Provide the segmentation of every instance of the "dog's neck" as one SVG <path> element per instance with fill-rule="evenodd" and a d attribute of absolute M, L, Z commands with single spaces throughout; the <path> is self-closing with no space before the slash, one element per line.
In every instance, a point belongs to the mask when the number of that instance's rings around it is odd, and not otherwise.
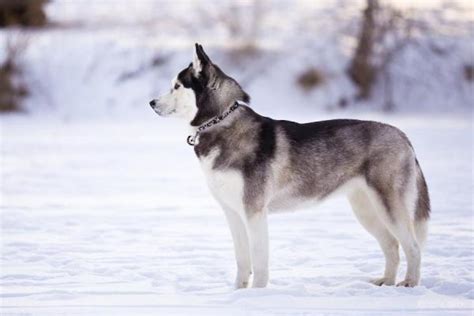
<path fill-rule="evenodd" d="M 235 152 L 242 151 L 247 152 L 250 147 L 247 146 L 259 131 L 260 121 L 260 116 L 249 107 L 245 105 L 241 105 L 220 124 L 215 125 L 214 127 L 206 130 L 198 135 L 195 142 L 191 144 L 194 146 L 194 151 L 198 158 L 207 157 L 214 149 L 219 153 L 227 152 L 224 156 L 235 151 Z"/>
<path fill-rule="evenodd" d="M 235 121 L 238 115 L 239 108 L 246 107 L 247 103 L 240 101 L 234 101 L 223 111 L 207 120 L 203 123 L 198 126 L 193 126 L 192 121 L 190 125 L 191 129 L 191 135 L 187 139 L 188 145 L 194 146 L 197 142 L 200 135 L 206 133 L 210 132 L 221 127 L 228 127 L 232 125 Z"/>
<path fill-rule="evenodd" d="M 203 126 L 206 126 L 210 122 L 214 120 L 218 119 L 219 123 L 214 125 L 224 126 L 228 126 L 235 119 L 236 113 L 232 113 L 237 110 L 237 106 L 234 110 L 233 108 L 236 104 L 240 107 L 248 106 L 249 105 L 245 102 L 237 100 L 232 102 L 226 107 L 222 110 L 217 112 L 213 115 L 209 115 L 204 119 L 199 120 L 201 124 L 196 124 L 196 117 L 189 123 L 189 129 L 191 133 L 195 133 L 201 130 Z M 224 115 L 225 115 L 225 119 L 219 119 Z"/>

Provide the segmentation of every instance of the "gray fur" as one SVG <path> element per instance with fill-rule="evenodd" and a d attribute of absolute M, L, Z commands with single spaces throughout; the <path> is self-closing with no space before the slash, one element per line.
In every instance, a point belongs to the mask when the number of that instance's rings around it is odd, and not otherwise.
<path fill-rule="evenodd" d="M 288 148 L 280 148 L 275 144 L 273 152 L 269 153 L 259 151 L 262 141 L 276 142 L 273 140 L 260 138 L 262 127 L 261 117 L 245 105 L 234 116 L 233 121 L 224 127 L 214 129 L 201 135 L 199 144 L 195 149 L 197 156 L 206 156 L 212 149 L 218 149 L 219 153 L 213 168 L 221 170 L 228 168 L 240 170 L 245 180 L 245 203 L 248 210 L 257 210 L 262 208 L 252 203 L 263 203 L 255 196 L 263 196 L 272 172 L 271 165 L 275 156 L 289 154 L 289 160 L 281 169 L 288 174 L 281 186 L 292 186 L 296 188 L 293 193 L 295 197 L 323 199 L 351 179 L 360 176 L 364 178 L 370 186 L 378 192 L 389 213 L 396 205 L 396 201 L 402 197 L 410 178 L 420 173 L 422 179 L 421 169 L 417 166 L 413 150 L 405 135 L 395 127 L 376 122 L 352 120 L 346 120 L 335 125 L 329 122 L 320 122 L 310 129 L 315 132 L 306 139 L 297 138 L 290 130 L 293 125 L 297 127 L 296 123 L 263 118 L 266 123 L 274 125 L 273 138 L 280 137 L 288 144 Z M 417 215 L 417 219 L 427 218 L 429 211 L 429 202 L 425 203 L 427 194 L 419 198 Z M 266 153 L 268 160 L 261 159 Z M 424 183 L 419 179 L 417 183 Z"/>
<path fill-rule="evenodd" d="M 423 174 L 420 166 L 417 159 L 416 162 L 416 177 L 418 193 L 418 197 L 416 207 L 415 215 L 416 220 L 421 221 L 425 221 L 429 219 L 430 215 L 430 200 L 428 192 L 428 188 Z"/>

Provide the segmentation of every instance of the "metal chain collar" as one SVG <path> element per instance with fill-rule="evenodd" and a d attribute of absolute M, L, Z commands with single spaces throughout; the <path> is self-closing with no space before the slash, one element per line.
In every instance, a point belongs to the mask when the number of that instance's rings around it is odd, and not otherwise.
<path fill-rule="evenodd" d="M 195 134 L 193 135 L 189 135 L 187 138 L 187 143 L 191 146 L 195 146 L 196 142 L 197 139 L 200 133 L 224 120 L 230 114 L 237 109 L 240 104 L 236 102 L 225 111 L 222 114 L 211 119 L 205 123 L 199 126 Z"/>

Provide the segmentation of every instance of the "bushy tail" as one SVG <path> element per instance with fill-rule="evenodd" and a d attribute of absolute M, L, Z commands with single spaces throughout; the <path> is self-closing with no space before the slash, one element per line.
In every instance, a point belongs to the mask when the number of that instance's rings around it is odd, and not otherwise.
<path fill-rule="evenodd" d="M 416 162 L 416 180 L 418 195 L 416 204 L 415 215 L 415 231 L 418 242 L 422 248 L 427 238 L 428 228 L 428 221 L 430 217 L 430 200 L 429 196 L 428 189 L 425 179 L 417 159 Z"/>

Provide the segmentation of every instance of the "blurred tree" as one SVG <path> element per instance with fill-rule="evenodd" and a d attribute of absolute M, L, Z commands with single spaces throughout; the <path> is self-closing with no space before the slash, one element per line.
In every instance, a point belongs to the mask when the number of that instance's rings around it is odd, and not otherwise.
<path fill-rule="evenodd" d="M 201 17 L 202 25 L 209 25 L 213 27 L 218 23 L 227 34 L 229 40 L 233 45 L 235 50 L 244 55 L 248 54 L 251 55 L 257 51 L 258 47 L 258 42 L 261 31 L 262 25 L 267 4 L 265 0 L 256 0 L 246 1 L 233 0 L 229 1 L 224 1 L 217 6 L 209 2 L 210 5 L 203 6 L 202 4 L 195 6 Z"/>
<path fill-rule="evenodd" d="M 47 21 L 46 15 L 44 11 L 44 6 L 49 0 L 0 0 L 0 27 L 6 27 L 14 25 L 19 25 L 25 27 L 37 27 L 45 25 Z"/>
<path fill-rule="evenodd" d="M 464 75 L 466 80 L 469 81 L 474 81 L 474 65 L 473 65 L 467 64 L 469 65 L 464 65 Z"/>
<path fill-rule="evenodd" d="M 367 0 L 367 4 L 363 14 L 363 17 L 356 50 L 348 70 L 348 73 L 353 82 L 359 87 L 359 93 L 358 97 L 365 99 L 369 98 L 371 94 L 371 90 L 375 79 L 375 71 L 373 61 L 373 55 L 376 25 L 375 20 L 375 16 L 379 8 L 378 0 Z"/>
<path fill-rule="evenodd" d="M 301 73 L 297 78 L 297 83 L 303 90 L 308 92 L 317 87 L 322 85 L 325 81 L 325 77 L 322 71 L 314 67 L 310 67 L 310 68 Z"/>
<path fill-rule="evenodd" d="M 372 91 L 377 82 L 381 82 L 384 100 L 383 108 L 386 110 L 393 110 L 395 106 L 393 99 L 393 84 L 391 67 L 397 56 L 401 55 L 406 47 L 410 44 L 417 46 L 420 45 L 419 41 L 414 40 L 413 35 L 414 30 L 425 37 L 434 32 L 429 29 L 419 20 L 410 16 L 409 12 L 404 12 L 394 7 L 387 4 L 381 5 L 378 0 L 367 0 L 366 6 L 363 13 L 357 46 L 347 72 L 349 76 L 358 88 L 357 99 L 369 99 L 372 95 Z"/>
<path fill-rule="evenodd" d="M 28 90 L 21 77 L 21 68 L 18 64 L 18 61 L 21 55 L 25 50 L 28 44 L 28 42 L 26 38 L 22 36 L 17 36 L 15 37 L 11 36 L 7 38 L 6 49 L 6 57 L 4 62 L 0 64 L 0 112 L 22 111 L 21 104 L 22 99 L 28 94 Z"/>

